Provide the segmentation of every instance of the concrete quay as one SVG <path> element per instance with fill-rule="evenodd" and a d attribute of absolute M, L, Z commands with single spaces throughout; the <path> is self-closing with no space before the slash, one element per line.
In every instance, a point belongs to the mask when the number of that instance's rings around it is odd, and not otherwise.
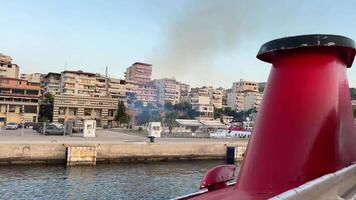
<path fill-rule="evenodd" d="M 0 134 L 0 164 L 9 164 L 56 163 L 66 163 L 67 159 L 67 147 L 95 146 L 97 150 L 96 159 L 96 163 L 129 162 L 145 162 L 158 161 L 181 160 L 212 159 L 225 159 L 227 146 L 240 147 L 245 147 L 247 144 L 247 140 L 235 139 L 211 139 L 189 138 L 157 138 L 155 143 L 150 143 L 146 137 L 127 134 L 123 133 L 104 130 L 97 131 L 97 138 L 87 138 L 63 136 L 41 136 L 27 128 L 22 134 L 21 130 L 11 131 L 6 131 L 2 130 Z"/>

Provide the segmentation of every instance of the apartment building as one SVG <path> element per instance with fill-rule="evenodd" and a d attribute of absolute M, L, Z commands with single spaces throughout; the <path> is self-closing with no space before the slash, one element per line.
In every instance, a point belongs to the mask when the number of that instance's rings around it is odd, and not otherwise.
<path fill-rule="evenodd" d="M 150 82 L 151 80 L 152 69 L 152 65 L 150 64 L 140 62 L 136 62 L 126 69 L 125 76 L 125 80 L 127 81 L 134 82 L 140 85 L 144 85 Z"/>
<path fill-rule="evenodd" d="M 0 80 L 0 126 L 10 122 L 20 123 L 25 122 L 38 122 L 39 104 L 41 94 L 41 87 L 37 85 L 34 85 L 25 80 L 13 78 L 8 78 L 2 77 Z"/>
<path fill-rule="evenodd" d="M 19 78 L 19 67 L 17 64 L 13 64 L 12 62 L 12 58 L 11 57 L 0 53 L 0 77 L 17 78 L 15 79 Z"/>
<path fill-rule="evenodd" d="M 245 106 L 244 105 L 244 93 L 242 92 L 237 92 L 229 91 L 231 92 L 227 93 L 227 106 L 231 108 L 233 110 L 238 111 L 236 112 L 243 111 Z"/>
<path fill-rule="evenodd" d="M 232 91 L 236 93 L 236 92 L 251 91 L 259 92 L 258 87 L 258 83 L 250 81 L 246 81 L 242 79 L 241 78 L 239 82 L 234 82 L 232 87 Z"/>
<path fill-rule="evenodd" d="M 95 74 L 81 71 L 63 71 L 61 74 L 60 93 L 63 95 L 71 95 L 90 96 L 94 96 L 96 84 L 96 78 Z"/>
<path fill-rule="evenodd" d="M 253 92 L 249 91 L 244 93 L 244 108 L 245 110 L 254 109 L 258 110 L 261 104 L 262 98 L 262 93 L 257 92 Z"/>
<path fill-rule="evenodd" d="M 223 90 L 216 89 L 212 87 L 209 87 L 208 90 L 209 96 L 211 103 L 214 107 L 215 108 L 221 109 L 223 106 Z"/>
<path fill-rule="evenodd" d="M 190 103 L 192 104 L 192 108 L 198 112 L 199 112 L 199 117 L 198 115 L 197 119 L 202 120 L 213 120 L 214 118 L 214 107 L 211 102 L 210 100 L 209 93 L 209 88 L 205 87 L 201 87 L 203 88 L 192 88 L 190 92 Z"/>
<path fill-rule="evenodd" d="M 261 104 L 262 98 L 262 93 L 257 92 L 253 91 L 245 91 L 243 92 L 236 92 L 238 93 L 232 92 L 228 93 L 228 107 L 230 107 L 234 110 L 238 112 L 241 111 L 246 111 L 253 108 L 257 110 L 258 110 Z"/>
<path fill-rule="evenodd" d="M 174 105 L 180 102 L 180 98 L 181 84 L 174 79 L 171 79 L 166 78 L 162 79 L 158 79 L 153 81 L 155 86 L 157 89 L 157 101 L 159 105 L 165 105 L 165 103 L 169 102 Z"/>
<path fill-rule="evenodd" d="M 27 80 L 27 81 L 32 83 L 34 84 L 41 85 L 42 80 L 43 76 L 41 73 L 34 73 L 30 74 L 22 74 L 20 75 L 20 79 Z"/>
<path fill-rule="evenodd" d="M 152 82 L 149 82 L 145 84 L 138 84 L 137 82 L 133 81 L 124 81 L 126 82 L 125 86 L 127 102 L 129 106 L 133 106 L 135 102 L 139 101 L 142 102 L 143 106 L 147 106 L 149 105 L 156 106 L 157 104 L 157 90 L 154 86 Z"/>
<path fill-rule="evenodd" d="M 85 120 L 87 119 L 96 120 L 98 126 L 106 126 L 113 123 L 117 110 L 118 103 L 118 99 L 114 98 L 106 97 L 89 97 L 82 95 L 56 95 L 54 99 L 53 114 L 53 121 L 56 122 L 63 123 L 69 120 Z"/>
<path fill-rule="evenodd" d="M 126 92 L 125 81 L 120 79 L 115 78 L 111 78 L 107 81 L 109 81 L 109 89 L 108 87 L 109 94 L 111 98 L 115 98 L 119 100 L 119 101 L 123 101 L 126 105 L 127 102 L 126 97 Z"/>
<path fill-rule="evenodd" d="M 42 81 L 42 85 L 44 94 L 46 93 L 50 93 L 53 95 L 55 95 L 60 94 L 61 90 L 60 91 L 61 81 L 61 73 L 57 73 L 51 72 L 43 76 Z"/>
<path fill-rule="evenodd" d="M 179 101 L 182 102 L 189 102 L 189 98 L 190 86 L 189 84 L 181 83 L 179 81 L 178 85 L 179 84 L 180 91 L 179 92 L 180 96 L 179 97 Z"/>

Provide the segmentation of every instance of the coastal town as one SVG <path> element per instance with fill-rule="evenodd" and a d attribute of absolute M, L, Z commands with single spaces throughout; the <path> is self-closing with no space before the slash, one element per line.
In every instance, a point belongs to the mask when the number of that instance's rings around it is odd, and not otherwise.
<path fill-rule="evenodd" d="M 151 75 L 154 65 L 137 61 L 127 68 L 123 78 L 115 78 L 121 75 L 111 75 L 85 71 L 74 71 L 67 69 L 61 72 L 37 73 L 28 74 L 20 73 L 21 67 L 8 55 L 0 54 L 0 126 L 4 126 L 9 123 L 25 123 L 48 122 L 63 124 L 69 120 L 82 121 L 88 119 L 95 120 L 98 127 L 109 128 L 122 126 L 129 128 L 140 126 L 152 121 L 161 121 L 166 128 L 174 122 L 171 129 L 182 132 L 192 132 L 186 128 L 193 124 L 205 125 L 205 128 L 223 128 L 235 119 L 246 120 L 253 120 L 261 103 L 265 82 L 254 82 L 241 79 L 232 83 L 232 87 L 227 89 L 210 86 L 192 87 L 187 83 L 183 83 L 172 78 L 152 79 Z"/>

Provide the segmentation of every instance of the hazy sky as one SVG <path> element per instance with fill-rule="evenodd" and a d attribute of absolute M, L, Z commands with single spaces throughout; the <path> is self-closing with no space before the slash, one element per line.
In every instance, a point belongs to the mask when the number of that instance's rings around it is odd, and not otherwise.
<path fill-rule="evenodd" d="M 293 1 L 279 0 L 270 1 L 246 0 L 189 0 L 133 0 L 117 1 L 102 0 L 50 1 L 0 0 L 1 10 L 0 53 L 12 56 L 14 63 L 20 65 L 21 73 L 42 72 L 61 72 L 67 62 L 67 70 L 79 70 L 103 73 L 107 65 L 111 77 L 123 78 L 125 68 L 137 61 L 153 63 L 153 78 L 173 77 L 194 86 L 207 85 L 229 87 L 240 78 L 257 81 L 265 81 L 271 66 L 254 58 L 261 45 L 269 40 L 281 37 L 302 34 L 320 33 L 339 34 L 356 39 L 356 0 L 342 1 L 326 0 L 322 1 L 298 0 Z M 348 71 L 351 86 L 356 87 L 356 65 Z"/>

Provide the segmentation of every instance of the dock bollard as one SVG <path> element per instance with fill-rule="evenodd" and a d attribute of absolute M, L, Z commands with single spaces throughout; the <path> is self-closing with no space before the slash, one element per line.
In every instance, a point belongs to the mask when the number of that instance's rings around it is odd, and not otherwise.
<path fill-rule="evenodd" d="M 235 147 L 231 147 L 227 146 L 226 151 L 226 163 L 229 164 L 234 164 L 235 162 L 235 152 L 236 154 L 235 149 Z"/>

